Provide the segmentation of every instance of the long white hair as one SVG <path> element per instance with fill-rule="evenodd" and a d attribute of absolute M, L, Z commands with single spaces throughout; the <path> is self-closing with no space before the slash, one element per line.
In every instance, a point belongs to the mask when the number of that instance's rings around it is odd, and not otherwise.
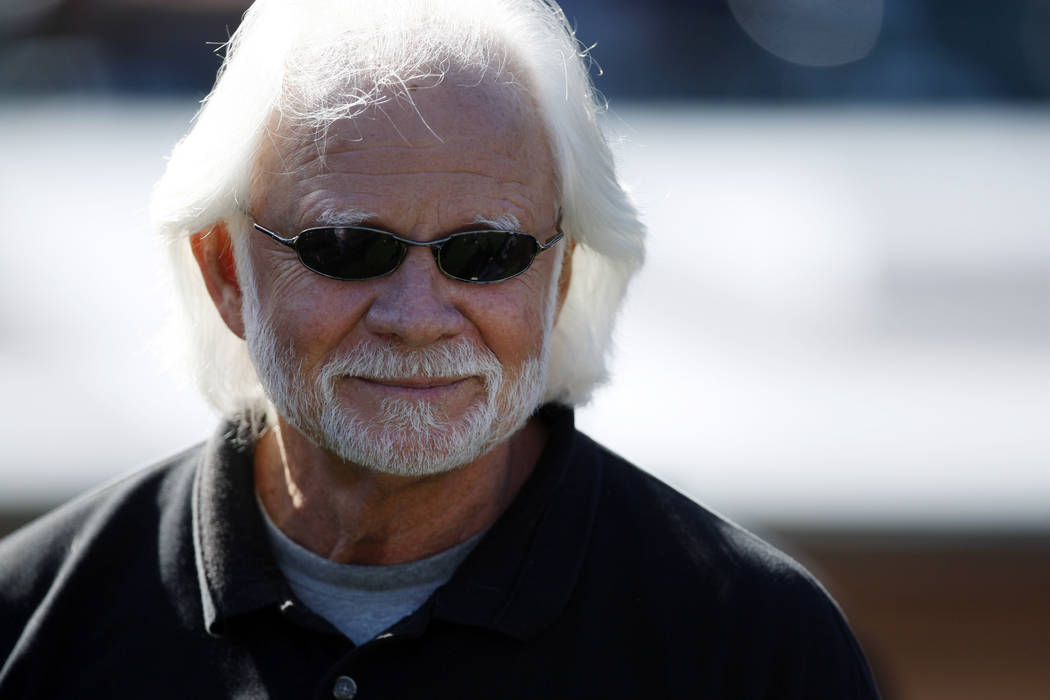
<path fill-rule="evenodd" d="M 512 81 L 532 97 L 543 115 L 557 170 L 563 230 L 574 244 L 570 289 L 551 337 L 550 373 L 543 400 L 578 406 L 588 400 L 594 388 L 605 379 L 614 323 L 629 281 L 643 261 L 645 230 L 616 176 L 613 158 L 597 120 L 601 106 L 588 77 L 586 51 L 579 45 L 560 8 L 551 0 L 256 0 L 229 42 L 215 87 L 195 117 L 189 133 L 175 146 L 165 172 L 154 189 L 150 211 L 152 226 L 167 242 L 194 347 L 190 349 L 198 384 L 208 401 L 226 416 L 263 416 L 269 406 L 243 341 L 228 330 L 215 309 L 190 250 L 189 236 L 223 221 L 236 242 L 248 233 L 245 212 L 255 165 L 273 126 L 312 131 L 316 139 L 336 120 L 351 117 L 401 91 L 408 82 L 422 78 L 438 80 L 453 71 Z"/>

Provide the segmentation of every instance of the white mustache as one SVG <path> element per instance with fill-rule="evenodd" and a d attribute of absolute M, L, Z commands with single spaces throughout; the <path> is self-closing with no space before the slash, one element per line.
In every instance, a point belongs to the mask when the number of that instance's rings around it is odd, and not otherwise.
<path fill-rule="evenodd" d="M 497 390 L 503 378 L 503 368 L 493 353 L 486 348 L 478 347 L 467 342 L 456 342 L 413 350 L 397 349 L 373 343 L 364 343 L 354 347 L 344 355 L 333 359 L 324 365 L 320 373 L 320 384 L 327 391 L 339 378 L 352 377 L 379 380 L 398 380 L 418 378 L 453 379 L 469 376 L 480 376 L 490 392 Z"/>

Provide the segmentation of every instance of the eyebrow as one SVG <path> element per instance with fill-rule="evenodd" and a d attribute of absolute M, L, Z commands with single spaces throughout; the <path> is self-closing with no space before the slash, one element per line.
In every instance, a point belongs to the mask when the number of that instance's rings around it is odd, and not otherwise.
<path fill-rule="evenodd" d="M 521 226 L 520 221 L 514 216 L 510 214 L 505 214 L 494 218 L 490 218 L 481 216 L 475 217 L 472 223 L 488 226 L 505 231 L 521 231 Z"/>
<path fill-rule="evenodd" d="M 352 208 L 327 208 L 320 213 L 317 218 L 318 223 L 325 226 L 354 226 L 362 224 L 377 217 L 374 213 Z"/>
<path fill-rule="evenodd" d="M 317 224 L 324 226 L 339 227 L 363 225 L 367 225 L 379 218 L 376 214 L 356 208 L 339 208 L 331 207 L 322 211 L 316 218 Z M 466 228 L 476 226 L 483 226 L 504 231 L 521 231 L 521 225 L 519 219 L 512 214 L 506 214 L 493 217 L 476 216 Z"/>

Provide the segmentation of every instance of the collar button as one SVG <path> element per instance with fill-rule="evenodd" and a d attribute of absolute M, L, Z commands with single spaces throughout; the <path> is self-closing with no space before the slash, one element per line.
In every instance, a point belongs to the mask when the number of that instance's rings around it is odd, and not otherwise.
<path fill-rule="evenodd" d="M 337 678 L 333 687 L 333 697 L 337 700 L 353 700 L 358 692 L 358 688 L 356 682 L 349 676 L 342 675 Z"/>

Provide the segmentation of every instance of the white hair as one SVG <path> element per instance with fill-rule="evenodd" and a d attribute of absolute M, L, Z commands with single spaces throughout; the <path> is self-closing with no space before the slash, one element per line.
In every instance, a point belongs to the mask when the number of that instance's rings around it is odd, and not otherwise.
<path fill-rule="evenodd" d="M 335 120 L 349 118 L 392 97 L 408 100 L 407 83 L 427 79 L 437 84 L 450 73 L 467 73 L 512 84 L 535 102 L 542 117 L 555 163 L 563 231 L 573 243 L 571 285 L 551 337 L 549 373 L 543 399 L 576 406 L 587 401 L 595 387 L 605 380 L 614 323 L 629 281 L 643 261 L 644 227 L 615 173 L 613 158 L 597 120 L 601 107 L 589 79 L 585 55 L 560 8 L 550 0 L 256 0 L 229 42 L 215 87 L 196 116 L 189 132 L 174 148 L 164 174 L 154 189 L 150 212 L 153 227 L 168 243 L 191 337 L 195 373 L 204 396 L 225 416 L 263 416 L 270 406 L 242 340 L 228 330 L 211 301 L 191 251 L 189 237 L 223 221 L 239 248 L 251 225 L 244 215 L 258 159 L 279 126 L 282 133 L 310 134 L 319 140 Z"/>

